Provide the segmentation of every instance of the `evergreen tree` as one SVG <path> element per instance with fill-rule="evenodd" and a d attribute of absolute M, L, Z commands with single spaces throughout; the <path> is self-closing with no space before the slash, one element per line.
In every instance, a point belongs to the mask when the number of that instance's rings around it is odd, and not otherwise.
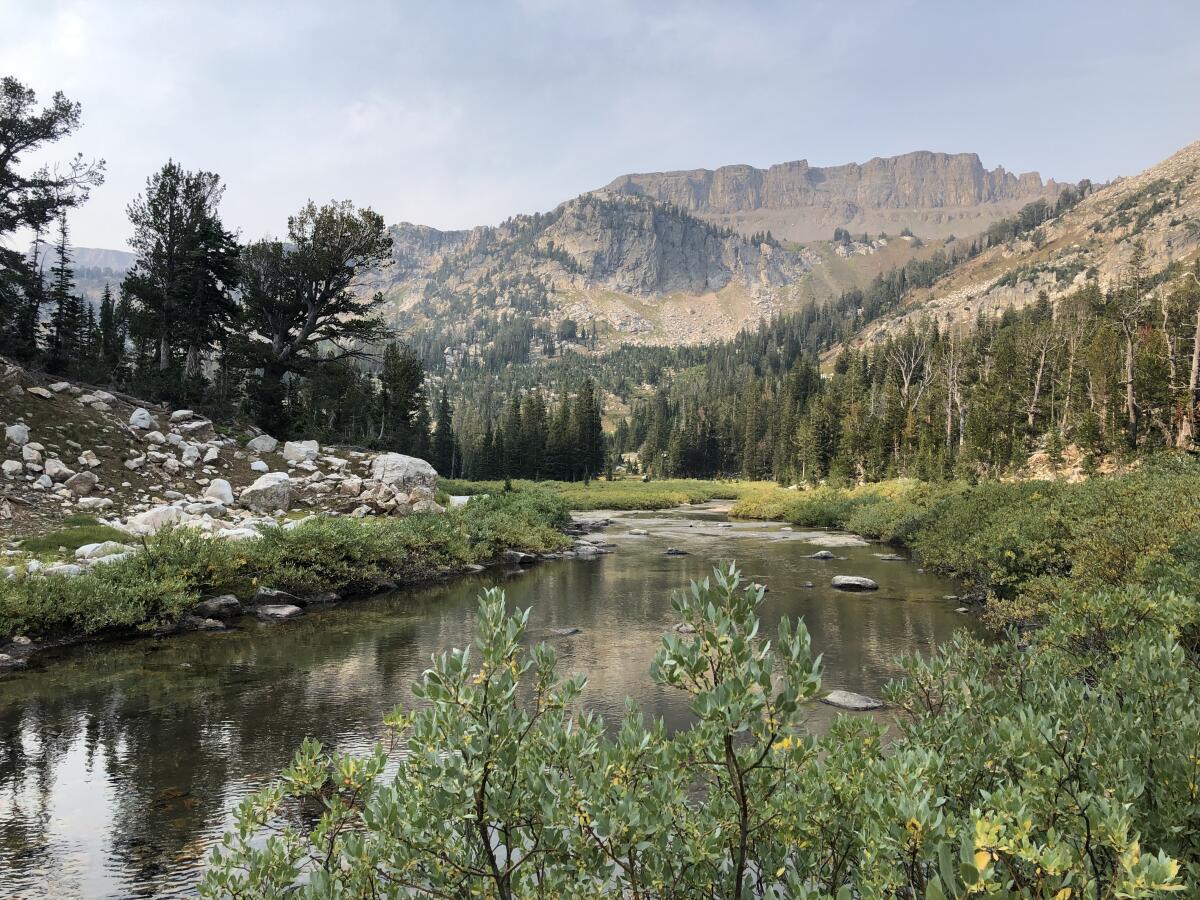
<path fill-rule="evenodd" d="M 453 429 L 453 412 L 445 387 L 443 387 L 437 406 L 430 455 L 430 462 L 442 477 L 453 478 L 460 474 L 458 470 L 460 464 L 458 450 L 458 445 Z"/>
<path fill-rule="evenodd" d="M 67 222 L 64 211 L 58 218 L 58 240 L 56 244 L 48 297 L 51 304 L 49 354 L 48 365 L 51 370 L 57 372 L 79 372 L 82 355 L 85 328 L 84 301 L 76 294 Z"/>

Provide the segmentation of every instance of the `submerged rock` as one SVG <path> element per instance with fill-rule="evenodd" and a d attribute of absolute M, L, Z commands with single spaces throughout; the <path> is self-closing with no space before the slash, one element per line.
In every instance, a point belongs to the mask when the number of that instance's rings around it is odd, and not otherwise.
<path fill-rule="evenodd" d="M 835 556 L 830 550 L 821 550 L 807 556 L 807 558 L 817 560 L 831 560 L 835 558 Z"/>
<path fill-rule="evenodd" d="M 688 555 L 687 551 L 672 547 L 668 547 L 664 553 L 665 556 L 674 557 L 680 557 Z"/>
<path fill-rule="evenodd" d="M 831 586 L 836 589 L 847 591 L 872 591 L 878 589 L 878 584 L 872 579 L 862 576 L 858 576 L 838 575 L 833 577 L 831 581 Z"/>
<path fill-rule="evenodd" d="M 555 636 L 571 636 L 580 634 L 582 630 L 580 628 L 572 626 L 566 627 L 553 627 L 548 629 L 548 633 Z"/>
<path fill-rule="evenodd" d="M 852 692 L 839 690 L 834 690 L 820 700 L 824 703 L 842 709 L 854 711 L 865 711 L 879 709 L 885 705 L 881 701 L 867 696 Z"/>
<path fill-rule="evenodd" d="M 290 604 L 268 604 L 257 607 L 254 611 L 258 618 L 265 621 L 284 621 L 296 618 L 304 614 L 300 607 Z"/>

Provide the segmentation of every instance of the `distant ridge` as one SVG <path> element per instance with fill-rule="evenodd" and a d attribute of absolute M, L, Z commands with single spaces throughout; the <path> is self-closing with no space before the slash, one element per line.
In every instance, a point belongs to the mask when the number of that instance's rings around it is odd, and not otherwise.
<path fill-rule="evenodd" d="M 832 167 L 811 167 L 805 159 L 761 169 L 746 165 L 732 165 L 719 168 L 623 175 L 606 185 L 606 191 L 644 196 L 675 205 L 715 223 L 746 233 L 769 230 L 777 237 L 800 241 L 828 239 L 834 228 L 843 227 L 853 232 L 897 232 L 907 228 L 922 237 L 933 238 L 977 233 L 1032 200 L 1055 198 L 1064 187 L 1051 179 L 1045 183 L 1037 172 L 1013 174 L 1001 167 L 986 169 L 976 153 L 942 153 L 920 151 Z"/>

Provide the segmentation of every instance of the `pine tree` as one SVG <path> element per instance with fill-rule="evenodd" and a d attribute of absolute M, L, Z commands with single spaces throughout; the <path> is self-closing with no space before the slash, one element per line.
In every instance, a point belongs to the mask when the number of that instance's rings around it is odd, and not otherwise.
<path fill-rule="evenodd" d="M 448 478 L 452 478 L 461 473 L 457 471 L 460 464 L 458 457 L 458 445 L 452 426 L 453 412 L 445 387 L 443 387 L 437 406 L 434 431 L 431 444 L 430 461 L 441 476 Z"/>
<path fill-rule="evenodd" d="M 74 272 L 71 263 L 71 251 L 66 216 L 63 212 L 58 219 L 59 238 L 55 248 L 55 261 L 51 268 L 49 299 L 53 307 L 50 318 L 49 369 L 58 372 L 77 372 L 81 361 L 85 321 L 83 299 L 75 293 Z"/>

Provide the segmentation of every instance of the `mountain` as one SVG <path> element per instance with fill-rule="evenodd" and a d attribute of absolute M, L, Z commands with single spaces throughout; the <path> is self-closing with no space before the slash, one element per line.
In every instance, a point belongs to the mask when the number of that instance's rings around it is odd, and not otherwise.
<path fill-rule="evenodd" d="M 1052 180 L 1044 183 L 1037 172 L 1015 175 L 1000 167 L 988 171 L 975 153 L 948 154 L 920 151 L 888 158 L 874 158 L 865 163 L 813 168 L 805 159 L 760 169 L 744 165 L 686 171 L 623 175 L 605 187 L 608 192 L 647 197 L 679 207 L 716 224 L 745 233 L 771 231 L 776 237 L 799 241 L 828 239 L 837 227 L 855 232 L 896 233 L 906 229 L 925 239 L 972 235 L 1037 198 L 1053 201 L 1064 187 Z"/>
<path fill-rule="evenodd" d="M 1001 168 L 986 170 L 976 155 L 921 152 L 832 168 L 811 167 L 803 161 L 758 170 L 744 165 L 697 171 L 622 176 L 605 188 L 568 200 L 549 212 L 516 216 L 499 225 L 449 232 L 406 222 L 392 228 L 392 260 L 364 280 L 363 293 L 383 292 L 386 315 L 402 335 L 429 348 L 429 354 L 485 354 L 502 342 L 530 344 L 533 353 L 553 352 L 556 340 L 571 343 L 574 326 L 592 348 L 632 343 L 695 344 L 730 335 L 762 319 L 866 287 L 875 276 L 935 254 L 952 230 L 962 237 L 977 234 L 1034 200 L 1054 201 L 1064 188 L 1033 173 L 1015 176 Z M 130 254 L 82 248 L 75 253 L 87 294 L 96 296 L 106 280 L 117 281 L 131 260 Z M 521 361 L 524 355 L 503 350 L 505 361 Z"/>
<path fill-rule="evenodd" d="M 1065 212 L 1008 237 L 957 266 L 929 288 L 912 291 L 904 308 L 893 316 L 868 325 L 857 340 L 879 340 L 910 322 L 933 316 L 943 323 L 970 323 L 981 315 L 995 315 L 1007 308 L 1019 309 L 1033 303 L 1043 291 L 1050 301 L 1056 301 L 1094 280 L 1103 291 L 1122 278 L 1128 278 L 1136 248 L 1142 249 L 1144 274 L 1154 276 L 1172 263 L 1190 263 L 1200 252 L 1200 144 L 1199 140 L 1137 176 L 1121 178 L 1090 193 Z"/>

